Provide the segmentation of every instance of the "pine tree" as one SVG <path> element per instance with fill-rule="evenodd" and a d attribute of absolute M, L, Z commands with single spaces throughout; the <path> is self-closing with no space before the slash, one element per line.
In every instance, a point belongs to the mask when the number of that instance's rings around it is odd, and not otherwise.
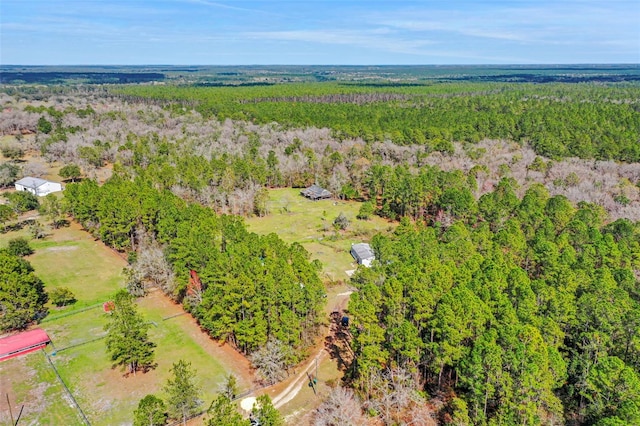
<path fill-rule="evenodd" d="M 207 426 L 248 426 L 249 422 L 243 418 L 237 410 L 234 404 L 228 397 L 226 394 L 219 394 L 212 403 L 208 413 L 209 417 L 207 421 Z"/>
<path fill-rule="evenodd" d="M 167 403 L 170 416 L 175 419 L 182 419 L 184 426 L 189 417 L 197 413 L 203 403 L 199 398 L 200 389 L 194 381 L 196 373 L 191 367 L 191 363 L 180 360 L 172 366 L 173 379 L 168 379 L 163 391 L 167 394 Z"/>
<path fill-rule="evenodd" d="M 156 426 L 165 425 L 167 418 L 166 407 L 163 401 L 153 394 L 146 395 L 139 403 L 138 407 L 134 412 L 134 417 L 133 426 Z"/>
<path fill-rule="evenodd" d="M 278 410 L 274 406 L 268 394 L 264 394 L 258 397 L 255 405 L 251 412 L 252 418 L 256 419 L 261 426 L 284 426 L 284 420 Z"/>
<path fill-rule="evenodd" d="M 149 340 L 147 334 L 149 326 L 137 311 L 131 295 L 123 289 L 116 294 L 114 301 L 115 308 L 111 313 L 111 318 L 105 329 L 108 333 L 106 339 L 106 346 L 113 362 L 113 367 L 120 366 L 125 367 L 128 373 L 135 373 L 139 370 L 146 371 L 154 367 L 154 350 L 155 344 Z"/>

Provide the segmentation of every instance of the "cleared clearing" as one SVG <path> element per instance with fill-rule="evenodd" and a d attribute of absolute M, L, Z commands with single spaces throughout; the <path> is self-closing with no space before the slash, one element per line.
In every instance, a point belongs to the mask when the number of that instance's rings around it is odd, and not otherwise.
<path fill-rule="evenodd" d="M 326 278 L 335 281 L 348 279 L 346 271 L 356 268 L 354 261 L 349 252 L 351 244 L 369 241 L 374 234 L 392 231 L 396 224 L 374 215 L 368 220 L 358 220 L 356 217 L 362 203 L 353 201 L 345 201 L 325 200 L 311 201 L 300 195 L 300 189 L 283 188 L 270 190 L 268 204 L 269 215 L 262 217 L 253 217 L 245 220 L 249 230 L 261 234 L 275 233 L 287 243 L 297 242 L 301 244 L 310 252 L 312 259 L 321 260 Z M 333 226 L 333 221 L 342 212 L 350 221 L 349 227 L 344 231 L 336 231 Z"/>

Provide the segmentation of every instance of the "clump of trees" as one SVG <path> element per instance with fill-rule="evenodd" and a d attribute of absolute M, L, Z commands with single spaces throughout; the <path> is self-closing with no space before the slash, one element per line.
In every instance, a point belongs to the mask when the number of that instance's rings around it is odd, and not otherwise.
<path fill-rule="evenodd" d="M 27 191 L 17 191 L 13 192 L 9 192 L 2 195 L 8 200 L 8 205 L 18 214 L 26 212 L 32 210 L 38 209 L 39 205 L 39 201 L 37 196 Z"/>
<path fill-rule="evenodd" d="M 131 181 L 116 176 L 101 186 L 90 180 L 68 185 L 65 191 L 65 198 L 71 214 L 88 229 L 109 245 L 118 249 L 145 248 L 146 254 L 139 252 L 132 267 L 144 272 L 140 277 L 134 274 L 133 279 L 152 282 L 158 278 L 158 285 L 175 298 L 181 301 L 207 331 L 215 338 L 227 341 L 244 353 L 251 353 L 263 346 L 272 338 L 294 349 L 293 363 L 303 356 L 304 349 L 312 343 L 321 319 L 320 315 L 324 292 L 317 263 L 310 262 L 309 255 L 300 244 L 287 245 L 274 234 L 260 236 L 247 232 L 241 218 L 230 216 L 219 216 L 210 209 L 196 204 L 188 204 L 168 191 L 157 191 L 149 182 L 142 179 Z M 197 272 L 201 282 L 198 286 L 190 284 L 190 274 L 192 270 Z M 166 254 L 170 267 L 163 263 L 161 252 Z M 166 279 L 175 273 L 175 287 Z M 142 238 L 139 232 L 144 227 L 146 236 Z"/>
<path fill-rule="evenodd" d="M 505 139 L 518 142 L 529 141 L 538 154 L 554 158 L 573 156 L 584 158 L 613 159 L 631 162 L 640 160 L 640 152 L 636 146 L 640 117 L 634 105 L 639 90 L 637 86 L 610 86 L 558 84 L 537 85 L 527 84 L 507 85 L 499 83 L 447 83 L 435 85 L 416 85 L 412 87 L 377 87 L 353 85 L 345 86 L 332 83 L 274 85 L 240 90 L 228 87 L 208 88 L 165 86 L 131 86 L 118 90 L 130 96 L 190 103 L 198 101 L 197 110 L 203 114 L 266 123 L 278 122 L 283 125 L 302 127 L 312 125 L 316 127 L 333 129 L 335 135 L 342 138 L 361 138 L 367 142 L 390 140 L 399 145 L 419 144 L 428 151 L 453 152 L 452 141 L 476 143 L 484 139 Z M 357 106 L 343 99 L 346 92 L 352 95 L 349 99 L 365 94 L 378 101 L 365 102 Z M 290 151 L 290 155 L 303 150 L 295 146 Z M 400 92 L 406 101 L 397 102 Z M 393 117 L 382 120 L 378 117 Z"/>
<path fill-rule="evenodd" d="M 60 199 L 57 194 L 48 194 L 41 200 L 38 208 L 39 212 L 47 218 L 54 229 L 58 229 L 68 223 L 65 218 L 66 214 L 66 207 L 61 199 Z"/>
<path fill-rule="evenodd" d="M 166 102 L 137 96 L 127 104 L 98 92 L 87 92 L 77 95 L 55 93 L 55 102 L 49 93 L 40 93 L 44 105 L 29 105 L 6 114 L 6 129 L 36 131 L 36 122 L 43 116 L 53 127 L 49 133 L 39 132 L 30 143 L 50 161 L 60 161 L 74 170 L 76 165 L 91 179 L 107 163 L 113 164 L 117 173 L 147 179 L 158 189 L 171 191 L 183 199 L 212 207 L 218 212 L 245 215 L 263 215 L 268 213 L 264 187 L 285 186 L 305 186 L 317 181 L 342 199 L 368 199 L 374 202 L 374 211 L 383 206 L 373 196 L 365 179 L 373 168 L 406 165 L 412 174 L 425 165 L 434 165 L 446 171 L 460 170 L 477 180 L 469 189 L 476 198 L 490 191 L 501 177 L 513 177 L 524 189 L 534 182 L 543 182 L 552 193 L 565 195 L 574 202 L 585 200 L 603 205 L 613 218 L 640 218 L 640 191 L 633 189 L 638 178 L 638 165 L 607 161 L 634 152 L 633 145 L 618 151 L 616 136 L 628 141 L 637 140 L 633 125 L 614 124 L 611 120 L 596 125 L 616 127 L 601 137 L 592 132 L 597 108 L 587 112 L 595 117 L 579 124 L 580 129 L 562 129 L 573 124 L 568 121 L 553 127 L 538 128 L 531 116 L 536 108 L 567 108 L 559 114 L 573 114 L 580 108 L 601 103 L 624 110 L 616 120 L 637 121 L 637 114 L 629 109 L 636 97 L 630 87 L 596 87 L 560 85 L 549 92 L 551 85 L 520 86 L 495 119 L 481 120 L 454 132 L 451 128 L 487 113 L 499 104 L 483 98 L 493 96 L 502 97 L 515 88 L 475 92 L 462 90 L 466 85 L 438 85 L 438 89 L 455 96 L 428 95 L 436 86 L 404 88 L 319 85 L 312 90 L 320 92 L 374 90 L 366 96 L 381 97 L 376 107 L 393 112 L 397 106 L 379 91 L 411 91 L 410 99 L 428 98 L 427 104 L 417 100 L 419 109 L 438 98 L 437 102 L 463 102 L 469 110 L 457 109 L 454 122 L 426 121 L 421 115 L 414 125 L 428 129 L 412 129 L 408 124 L 391 130 L 409 108 L 402 107 L 400 115 L 372 125 L 380 130 L 367 130 L 368 114 L 362 123 L 351 121 L 346 132 L 331 126 L 324 128 L 310 127 L 307 120 L 302 128 L 246 121 L 245 114 L 232 114 L 232 119 L 219 120 L 216 116 L 201 114 L 191 108 L 159 107 Z M 28 163 L 21 167 L 8 161 L 0 167 L 0 185 L 11 185 L 20 175 L 44 173 Z M 254 88 L 243 90 L 220 88 L 233 99 L 236 108 L 254 108 L 253 102 L 237 104 L 252 92 L 276 89 Z M 501 127 L 521 127 L 515 132 L 486 133 L 488 129 L 508 115 L 508 110 L 516 114 Z M 552 153 L 541 154 L 540 147 L 548 147 L 546 142 L 536 145 L 545 131 L 553 142 Z M 334 101 L 323 104 L 323 108 L 342 103 L 342 96 L 324 93 Z M 277 86 L 279 90 L 308 91 L 312 86 Z M 96 112 L 89 104 L 98 102 L 105 106 Z M 627 178 L 632 185 L 619 189 L 619 183 Z M 282 98 L 283 107 L 296 96 Z M 270 108 L 269 103 L 257 102 L 259 108 Z M 574 144 L 564 143 L 573 137 L 579 140 Z M 379 194 L 386 191 L 383 185 L 375 190 Z M 345 119 L 343 114 L 338 114 L 336 123 Z M 574 154 L 585 160 L 565 157 Z M 307 102 L 313 106 L 314 95 Z M 111 173 L 109 168 L 99 174 Z M 362 126 L 363 131 L 351 131 Z M 223 103 L 223 97 L 214 100 Z"/>
<path fill-rule="evenodd" d="M 47 312 L 45 305 L 48 299 L 43 283 L 33 272 L 32 265 L 18 255 L 12 254 L 7 250 L 0 250 L 0 331 L 4 332 L 23 329 L 33 322 L 43 318 Z"/>

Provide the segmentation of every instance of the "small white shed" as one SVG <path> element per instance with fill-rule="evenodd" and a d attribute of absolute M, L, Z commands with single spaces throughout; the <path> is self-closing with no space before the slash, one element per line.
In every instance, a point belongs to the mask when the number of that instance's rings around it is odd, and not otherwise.
<path fill-rule="evenodd" d="M 357 244 L 352 244 L 351 251 L 350 251 L 357 263 L 365 266 L 370 268 L 375 256 L 374 252 L 368 243 L 359 243 Z"/>
<path fill-rule="evenodd" d="M 25 177 L 15 182 L 15 189 L 18 191 L 27 191 L 37 196 L 45 196 L 49 194 L 54 192 L 58 192 L 63 190 L 61 183 L 49 181 L 40 178 L 30 177 Z"/>

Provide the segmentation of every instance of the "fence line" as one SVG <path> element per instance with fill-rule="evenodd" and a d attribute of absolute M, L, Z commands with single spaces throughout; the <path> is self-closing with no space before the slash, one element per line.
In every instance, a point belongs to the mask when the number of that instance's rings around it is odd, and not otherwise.
<path fill-rule="evenodd" d="M 62 385 L 71 399 L 73 403 L 79 412 L 84 422 L 87 426 L 91 426 L 91 425 L 88 419 L 78 403 L 69 389 L 60 375 L 57 369 L 44 349 L 41 349 L 46 358 L 56 375 Z"/>
<path fill-rule="evenodd" d="M 75 344 L 71 345 L 58 349 L 55 350 L 56 353 L 60 352 L 90 343 L 100 340 L 104 339 L 108 336 L 106 334 L 102 336 L 101 336 L 91 339 Z"/>
<path fill-rule="evenodd" d="M 167 317 L 162 318 L 162 321 L 164 321 L 183 315 L 188 314 L 188 312 L 184 311 L 183 312 L 171 315 Z"/>
<path fill-rule="evenodd" d="M 100 307 L 104 304 L 100 303 L 94 305 L 64 313 L 56 316 L 50 317 L 46 317 L 40 322 L 43 323 L 57 320 L 58 319 L 77 314 Z"/>

